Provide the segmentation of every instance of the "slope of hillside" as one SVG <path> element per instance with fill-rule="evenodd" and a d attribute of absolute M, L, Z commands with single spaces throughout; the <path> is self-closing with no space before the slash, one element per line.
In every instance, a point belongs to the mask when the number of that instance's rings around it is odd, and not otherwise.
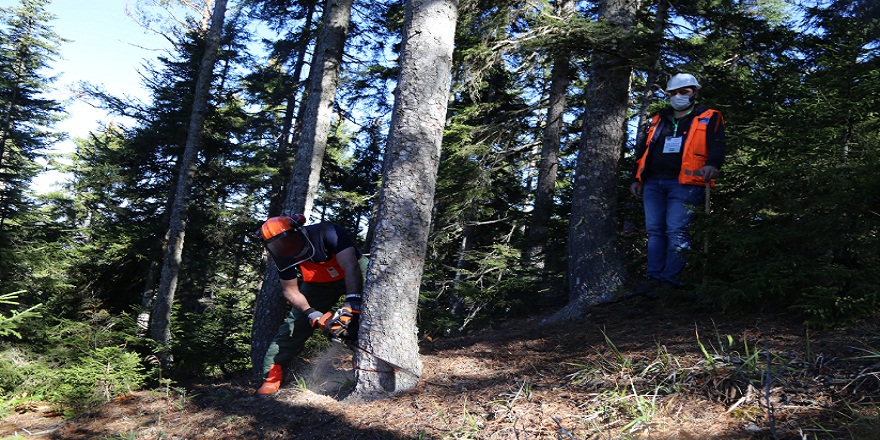
<path fill-rule="evenodd" d="M 194 385 L 166 391 L 142 391 L 116 400 L 80 417 L 66 421 L 37 410 L 9 416 L 0 425 L 0 438 L 16 433 L 27 438 L 52 439 L 462 439 L 606 439 L 637 438 L 666 439 L 821 438 L 880 439 L 880 419 L 876 404 L 880 390 L 880 331 L 874 319 L 837 331 L 814 331 L 783 315 L 728 315 L 689 308 L 681 303 L 636 299 L 595 308 L 581 321 L 549 326 L 540 326 L 540 319 L 511 321 L 469 336 L 423 341 L 424 376 L 417 388 L 392 399 L 350 404 L 337 398 L 351 383 L 350 355 L 344 349 L 334 349 L 309 362 L 300 382 L 290 384 L 270 398 L 253 395 L 258 383 L 247 381 Z"/>

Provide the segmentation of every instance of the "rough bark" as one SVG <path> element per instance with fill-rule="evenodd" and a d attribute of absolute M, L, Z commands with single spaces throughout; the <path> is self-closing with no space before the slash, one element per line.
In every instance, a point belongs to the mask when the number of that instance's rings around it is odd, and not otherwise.
<path fill-rule="evenodd" d="M 304 116 L 292 173 L 287 185 L 287 194 L 282 210 L 285 214 L 302 213 L 309 219 L 318 184 L 329 132 L 345 41 L 349 27 L 353 0 L 327 0 L 309 77 L 309 83 L 304 108 Z M 262 359 L 271 340 L 284 318 L 287 308 L 282 297 L 277 270 L 272 260 L 268 259 L 264 281 L 256 300 L 251 338 L 251 353 L 252 371 L 258 375 L 262 369 Z"/>
<path fill-rule="evenodd" d="M 374 241 L 365 290 L 359 344 L 377 356 L 358 353 L 356 384 L 350 400 L 371 399 L 394 395 L 414 387 L 419 379 L 405 372 L 396 372 L 382 359 L 421 374 L 422 363 L 418 352 L 416 318 L 418 298 L 426 251 L 450 87 L 453 45 L 458 6 L 456 0 L 413 0 L 407 5 L 400 65 L 401 69 L 392 117 Z"/>
<path fill-rule="evenodd" d="M 578 150 L 569 232 L 568 258 L 569 290 L 569 304 L 553 316 L 551 320 L 579 318 L 588 306 L 610 301 L 623 282 L 625 271 L 617 245 L 617 227 L 616 214 L 617 206 L 618 164 L 626 137 L 626 113 L 629 103 L 632 69 L 629 62 L 621 54 L 626 52 L 622 47 L 614 53 L 596 55 L 590 68 L 586 97 L 588 105 L 582 119 L 582 135 Z M 634 26 L 639 0 L 605 0 L 598 9 L 601 17 L 624 32 Z"/>
<path fill-rule="evenodd" d="M 218 54 L 227 1 L 217 0 L 214 6 L 210 29 L 207 34 L 206 47 L 197 77 L 188 132 L 183 155 L 181 157 L 178 170 L 178 178 L 171 211 L 167 245 L 165 251 L 159 285 L 150 318 L 150 337 L 163 346 L 168 346 L 171 339 L 170 327 L 171 311 L 177 284 L 184 243 L 186 224 L 186 212 L 188 208 L 198 149 L 204 129 L 211 82 Z M 166 360 L 171 360 L 169 355 Z"/>
<path fill-rule="evenodd" d="M 570 80 L 570 62 L 567 54 L 556 54 L 553 59 L 546 123 L 543 134 L 541 154 L 538 169 L 538 175 L 535 193 L 535 200 L 530 227 L 530 246 L 527 252 L 530 259 L 536 267 L 543 269 L 546 263 L 545 245 L 548 240 L 548 223 L 552 215 L 554 206 L 553 202 L 558 169 L 558 156 L 561 143 L 560 139 L 563 126 L 563 118 L 566 102 L 566 94 Z M 564 19 L 574 16 L 576 3 L 572 0 L 562 0 L 558 5 L 559 15 Z"/>

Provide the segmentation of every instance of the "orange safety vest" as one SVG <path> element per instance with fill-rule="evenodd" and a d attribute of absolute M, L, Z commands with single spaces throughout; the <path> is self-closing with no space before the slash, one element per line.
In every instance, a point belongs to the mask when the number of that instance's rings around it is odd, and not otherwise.
<path fill-rule="evenodd" d="M 700 173 L 708 157 L 707 130 L 711 119 L 716 113 L 723 123 L 724 120 L 718 110 L 708 109 L 695 117 L 691 123 L 688 135 L 683 147 L 681 170 L 678 178 L 679 184 L 706 185 Z M 644 183 L 643 175 L 651 143 L 660 121 L 659 113 L 652 120 L 646 138 L 647 147 L 642 155 L 637 161 L 636 179 Z M 714 179 L 710 181 L 710 185 L 714 187 Z"/>
<path fill-rule="evenodd" d="M 321 283 L 326 283 L 344 279 L 345 273 L 344 269 L 339 264 L 334 254 L 330 260 L 323 262 L 304 261 L 299 265 L 302 278 L 304 282 Z"/>

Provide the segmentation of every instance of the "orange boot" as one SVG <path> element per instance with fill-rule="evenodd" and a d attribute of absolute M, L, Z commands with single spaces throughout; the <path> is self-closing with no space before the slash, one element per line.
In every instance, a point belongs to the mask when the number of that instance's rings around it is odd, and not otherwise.
<path fill-rule="evenodd" d="M 282 380 L 282 366 L 279 364 L 273 364 L 267 376 L 267 378 L 263 385 L 257 390 L 257 394 L 262 395 L 267 395 L 275 393 L 280 388 Z"/>

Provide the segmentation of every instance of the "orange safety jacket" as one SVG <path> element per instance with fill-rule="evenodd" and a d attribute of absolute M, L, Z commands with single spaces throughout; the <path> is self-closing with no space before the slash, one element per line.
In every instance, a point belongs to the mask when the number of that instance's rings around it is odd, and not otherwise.
<path fill-rule="evenodd" d="M 302 278 L 304 282 L 319 283 L 326 283 L 344 279 L 345 271 L 338 262 L 334 254 L 330 260 L 323 262 L 304 261 L 299 265 Z"/>
<path fill-rule="evenodd" d="M 700 171 L 705 164 L 708 157 L 707 132 L 711 118 L 717 113 L 723 124 L 723 118 L 718 110 L 709 109 L 695 116 L 691 123 L 687 138 L 683 146 L 681 170 L 678 179 L 678 183 L 703 186 L 705 182 L 702 177 Z M 646 138 L 646 147 L 643 154 L 637 161 L 636 179 L 644 184 L 643 174 L 655 132 L 659 124 L 661 116 L 657 113 L 652 120 Z M 715 183 L 714 179 L 710 181 L 710 185 L 714 187 Z"/>
<path fill-rule="evenodd" d="M 338 261 L 336 254 L 341 251 L 354 246 L 346 232 L 337 225 L 329 222 L 321 222 L 320 224 L 304 226 L 303 231 L 311 244 L 313 252 L 312 256 L 298 264 L 299 272 L 303 282 L 316 283 L 328 283 L 343 280 L 346 272 Z M 296 277 L 298 271 L 291 267 L 279 273 L 282 279 L 289 280 Z M 359 260 L 365 260 L 359 251 L 355 248 L 356 255 Z"/>

